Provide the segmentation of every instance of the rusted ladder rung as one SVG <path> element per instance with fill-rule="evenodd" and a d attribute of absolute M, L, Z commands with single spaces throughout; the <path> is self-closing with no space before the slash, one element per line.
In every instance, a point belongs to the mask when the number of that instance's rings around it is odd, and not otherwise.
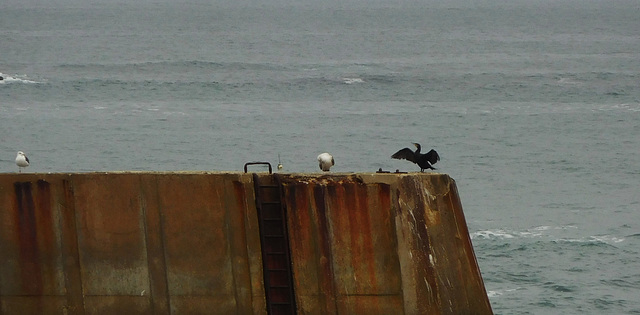
<path fill-rule="evenodd" d="M 260 203 L 263 205 L 281 205 L 280 201 L 264 201 Z"/>

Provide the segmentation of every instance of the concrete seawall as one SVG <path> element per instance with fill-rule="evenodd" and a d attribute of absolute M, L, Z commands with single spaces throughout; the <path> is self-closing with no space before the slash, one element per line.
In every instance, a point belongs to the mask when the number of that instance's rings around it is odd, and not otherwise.
<path fill-rule="evenodd" d="M 455 183 L 449 176 L 440 174 L 260 174 L 255 177 L 242 173 L 84 173 L 80 174 L 0 174 L 0 314 L 263 314 L 292 313 L 280 310 L 281 288 L 287 288 L 286 272 L 292 284 L 286 291 L 293 297 L 288 306 L 299 314 L 492 314 L 491 309 L 473 251 Z M 263 218 L 268 200 L 256 205 L 258 183 L 264 180 L 277 189 L 284 218 L 285 244 L 269 239 L 270 220 Z M 267 250 L 276 248 L 289 260 L 282 270 L 266 266 L 279 264 Z"/>

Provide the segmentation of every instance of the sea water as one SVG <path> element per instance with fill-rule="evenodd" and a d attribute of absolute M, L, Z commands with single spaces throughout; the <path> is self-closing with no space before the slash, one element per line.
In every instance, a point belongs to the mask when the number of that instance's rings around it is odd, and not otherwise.
<path fill-rule="evenodd" d="M 246 161 L 282 162 L 285 172 L 319 172 L 316 156 L 324 151 L 334 154 L 334 172 L 370 172 L 378 170 L 420 171 L 414 164 L 389 158 L 395 152 L 416 142 L 441 154 L 437 172 L 450 174 L 457 182 L 476 255 L 495 314 L 640 314 L 640 6 L 637 1 L 571 0 L 394 1 L 390 0 L 303 1 L 161 1 L 147 0 L 63 1 L 5 0 L 0 5 L 0 108 L 0 172 L 17 172 L 14 158 L 18 149 L 28 153 L 31 163 L 26 172 L 78 172 L 136 170 L 161 171 L 187 170 L 240 171 Z"/>

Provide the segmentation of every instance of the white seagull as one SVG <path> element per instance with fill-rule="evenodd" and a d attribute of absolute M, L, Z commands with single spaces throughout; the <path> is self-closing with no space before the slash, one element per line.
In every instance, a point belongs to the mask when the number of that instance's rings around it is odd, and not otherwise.
<path fill-rule="evenodd" d="M 29 160 L 26 155 L 22 151 L 18 151 L 17 154 L 15 161 L 16 164 L 19 168 L 19 172 L 21 172 L 21 169 L 25 167 L 28 167 L 30 163 Z"/>
<path fill-rule="evenodd" d="M 317 157 L 318 163 L 319 161 L 319 166 L 322 171 L 329 171 L 331 167 L 331 166 L 335 165 L 334 159 L 332 155 L 328 153 L 322 153 Z"/>

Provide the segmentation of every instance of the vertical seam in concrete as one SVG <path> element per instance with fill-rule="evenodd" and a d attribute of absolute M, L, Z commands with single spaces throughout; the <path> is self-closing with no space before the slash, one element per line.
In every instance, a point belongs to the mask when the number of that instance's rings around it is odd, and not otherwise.
<path fill-rule="evenodd" d="M 326 289 L 331 292 L 325 292 L 325 303 L 328 304 L 326 299 L 332 299 L 333 310 L 326 309 L 328 314 L 338 314 L 338 294 L 336 286 L 336 281 L 334 272 L 335 268 L 333 260 L 333 250 L 331 242 L 332 238 L 331 235 L 329 219 L 327 215 L 327 185 L 318 185 L 310 190 L 310 197 L 314 199 L 309 201 L 309 207 L 312 214 L 315 210 L 317 221 L 316 227 L 319 238 L 318 243 L 317 254 L 320 258 L 324 253 L 326 256 L 328 270 L 327 271 L 320 261 L 319 268 L 322 275 L 330 279 L 319 280 L 320 290 Z M 321 193 L 321 198 L 319 201 L 317 194 Z M 323 287 L 326 283 L 330 287 Z"/>
<path fill-rule="evenodd" d="M 452 219 L 455 226 L 456 236 L 454 240 L 456 248 L 463 248 L 467 252 L 466 242 L 462 239 L 469 233 L 460 226 L 459 217 L 457 211 L 458 208 L 453 199 L 453 195 L 449 187 L 449 192 L 446 197 L 447 206 L 451 211 Z M 465 298 L 459 298 L 459 304 L 465 303 L 461 309 L 470 309 L 470 300 L 472 297 L 468 294 L 467 289 L 462 289 L 459 294 Z M 461 271 L 473 264 L 471 261 L 464 261 L 465 258 L 469 260 L 469 257 L 460 257 L 458 254 L 457 261 L 458 266 L 457 269 Z M 458 273 L 458 281 L 463 284 L 465 288 L 469 288 L 468 282 L 468 278 L 462 277 L 462 272 Z M 471 280 L 476 281 L 473 277 Z"/>
<path fill-rule="evenodd" d="M 237 251 L 237 255 L 241 256 L 244 261 L 244 265 L 234 266 L 234 276 L 238 275 L 239 279 L 235 279 L 235 289 L 236 299 L 240 302 L 237 311 L 240 314 L 253 312 L 253 299 L 251 269 L 248 247 L 247 226 L 247 201 L 243 184 L 239 188 L 235 185 L 240 182 L 240 178 L 233 178 L 225 188 L 225 195 L 233 197 L 225 198 L 225 212 L 229 213 L 229 209 L 241 209 L 242 212 L 237 214 L 241 217 L 236 219 L 240 226 L 236 227 L 242 232 L 237 235 L 241 238 L 243 246 L 239 247 L 236 245 L 235 251 Z M 246 293 L 242 294 L 241 288 L 246 288 L 249 290 Z M 228 204 L 229 200 L 233 200 L 235 204 Z M 241 192 L 241 196 L 237 195 Z"/>
<path fill-rule="evenodd" d="M 171 314 L 171 299 L 169 283 L 168 278 L 168 269 L 166 248 L 165 225 L 165 218 L 159 194 L 159 175 L 154 175 L 153 181 L 155 184 L 155 196 L 157 200 L 158 214 L 159 220 L 160 244 L 162 256 L 163 267 L 163 278 L 165 290 L 166 300 L 166 306 L 169 314 Z"/>
<path fill-rule="evenodd" d="M 236 249 L 233 243 L 233 236 L 230 229 L 233 219 L 229 213 L 228 208 L 226 205 L 226 198 L 222 198 L 219 194 L 218 189 L 213 189 L 211 182 L 207 181 L 207 183 L 212 192 L 217 195 L 218 205 L 218 210 L 224 210 L 224 234 L 227 240 L 226 245 L 227 243 L 228 258 L 231 265 L 231 274 L 233 285 L 233 291 L 235 303 L 235 310 L 237 314 L 240 314 L 240 310 L 242 307 L 240 297 L 238 281 L 239 281 L 238 268 L 235 263 Z M 227 181 L 223 179 L 223 189 L 225 197 L 229 195 L 228 186 L 226 185 Z M 215 211 L 215 205 L 212 205 L 213 211 Z"/>
<path fill-rule="evenodd" d="M 149 219 L 147 215 L 147 204 L 146 199 L 148 195 L 142 184 L 141 177 L 138 177 L 138 184 L 140 192 L 139 200 L 142 218 L 145 249 L 146 258 L 147 262 L 147 274 L 149 282 L 150 306 L 152 315 L 157 313 L 154 302 L 155 298 L 155 289 L 154 284 L 155 280 L 153 274 L 153 266 L 152 257 L 149 252 L 150 245 L 149 242 L 149 232 L 148 223 Z"/>
<path fill-rule="evenodd" d="M 391 234 L 393 238 L 393 244 L 396 248 L 395 257 L 397 260 L 396 270 L 399 276 L 401 273 L 400 260 L 398 250 L 399 246 L 398 235 L 396 228 L 396 217 L 399 215 L 397 209 L 395 209 L 394 199 L 393 195 L 394 187 L 389 184 L 381 184 L 380 189 L 382 190 L 387 189 L 389 198 L 388 201 L 388 205 L 383 205 L 389 207 L 389 225 Z M 399 279 L 399 288 L 400 292 L 398 292 L 401 297 L 403 295 L 402 282 L 402 277 L 400 275 Z M 402 313 L 404 314 L 404 304 Z"/>
<path fill-rule="evenodd" d="M 428 213 L 431 209 L 428 202 L 429 195 L 416 193 L 419 197 L 416 209 L 419 210 L 416 223 L 416 229 L 420 229 L 425 239 L 419 238 L 418 243 L 421 251 L 426 262 L 424 270 L 425 287 L 429 292 L 427 295 L 432 299 L 435 305 L 434 309 L 429 309 L 430 312 L 437 312 L 438 314 L 442 314 L 442 308 L 441 285 L 442 283 L 439 279 L 440 275 L 438 271 L 430 261 L 431 255 L 436 255 L 433 248 L 432 237 L 427 219 Z M 414 179 L 412 182 L 414 191 L 420 192 L 425 187 L 424 180 L 422 180 Z M 417 305 L 420 306 L 427 307 L 431 307 L 431 305 Z"/>
<path fill-rule="evenodd" d="M 170 313 L 168 288 L 166 267 L 166 263 L 164 247 L 163 224 L 161 208 L 158 197 L 158 177 L 154 175 L 143 182 L 142 177 L 138 177 L 141 195 L 140 202 L 143 218 L 143 224 L 147 262 L 147 270 L 149 278 L 150 300 L 151 310 L 152 314 L 161 314 Z M 152 213 L 153 209 L 150 210 L 146 201 L 154 196 L 157 198 L 155 205 L 155 215 L 152 214 L 150 219 L 149 209 Z M 157 233 L 157 239 L 149 242 L 150 237 L 150 233 Z M 156 306 L 161 303 L 165 303 L 165 312 L 161 312 L 162 308 Z M 148 183 L 154 183 L 155 187 L 148 191 L 144 189 L 149 187 Z M 153 261 L 160 258 L 162 261 L 160 266 Z M 156 227 L 150 231 L 149 224 Z M 156 219 L 158 222 L 148 222 L 152 219 Z M 162 289 L 165 292 L 157 292 Z"/>
<path fill-rule="evenodd" d="M 338 313 L 339 306 L 338 303 L 338 292 L 337 288 L 335 270 L 336 270 L 335 261 L 333 254 L 333 247 L 331 242 L 329 239 L 333 234 L 333 230 L 332 221 L 328 218 L 327 211 L 333 211 L 329 206 L 327 210 L 326 205 L 330 204 L 328 201 L 329 197 L 327 191 L 327 185 L 322 185 L 323 200 L 325 211 L 323 211 L 324 218 L 324 222 L 326 222 L 326 226 L 324 226 L 327 237 L 328 253 L 328 261 L 330 262 L 331 280 L 331 288 L 333 296 L 334 308 L 334 313 Z"/>
<path fill-rule="evenodd" d="M 65 262 L 65 287 L 67 291 L 67 301 L 72 309 L 71 314 L 85 314 L 85 305 L 82 278 L 82 268 L 80 256 L 80 244 L 78 231 L 79 227 L 75 202 L 75 194 L 71 177 L 67 180 L 63 180 L 63 191 L 65 202 L 65 206 L 67 214 L 62 214 L 69 233 L 71 234 L 67 237 L 63 237 L 63 239 L 71 240 L 75 243 L 69 247 L 67 253 L 73 261 L 74 266 L 69 267 Z M 73 289 L 77 287 L 78 291 Z M 75 309 L 79 307 L 79 311 Z M 67 220 L 72 221 L 67 223 Z M 71 274 L 74 274 L 72 278 Z"/>
<path fill-rule="evenodd" d="M 273 177 L 272 178 L 274 183 L 278 186 L 277 190 L 277 194 L 280 204 L 280 208 L 282 216 L 285 239 L 286 253 L 286 260 L 289 267 L 288 284 L 289 282 L 290 290 L 291 304 L 295 315 L 298 313 L 298 309 L 297 298 L 295 287 L 295 281 L 293 263 L 292 253 L 291 246 L 289 220 L 288 208 L 286 206 L 284 195 L 284 187 L 281 180 L 281 176 L 277 174 L 274 174 L 269 176 Z"/>
<path fill-rule="evenodd" d="M 260 238 L 259 231 L 257 233 L 251 228 L 259 228 L 257 212 L 257 208 L 251 209 L 251 204 L 248 200 L 253 200 L 254 207 L 257 207 L 255 200 L 256 198 L 255 185 L 253 181 L 253 176 L 249 176 L 250 180 L 249 184 L 243 181 L 242 174 L 235 184 L 240 185 L 241 197 L 239 200 L 242 204 L 244 233 L 245 242 L 244 253 L 246 255 L 247 265 L 246 271 L 249 276 L 249 280 L 251 311 L 255 314 L 259 314 L 255 304 L 259 298 L 254 289 L 256 285 L 260 285 L 262 290 L 261 291 L 263 297 L 262 301 L 266 303 L 262 309 L 264 314 L 267 312 L 266 301 L 264 286 L 264 282 L 255 280 L 264 278 L 263 269 L 262 254 L 258 255 L 260 258 L 260 263 L 254 272 L 259 272 L 259 276 L 254 278 L 254 274 L 250 250 L 251 252 L 251 244 L 250 236 L 257 234 L 258 243 L 260 245 Z M 250 219 L 252 217 L 254 218 L 256 226 L 252 227 Z M 257 247 L 261 254 L 262 249 L 261 245 Z M 247 199 L 250 197 L 254 197 L 251 199 Z"/>

